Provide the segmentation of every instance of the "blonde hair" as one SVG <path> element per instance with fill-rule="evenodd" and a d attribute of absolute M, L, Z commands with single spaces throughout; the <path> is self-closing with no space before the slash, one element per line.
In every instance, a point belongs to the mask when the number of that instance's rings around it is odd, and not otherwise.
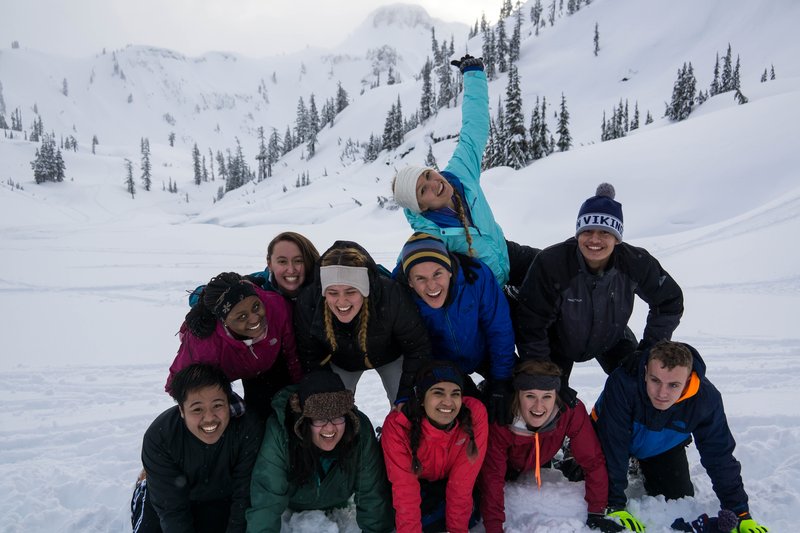
<path fill-rule="evenodd" d="M 335 265 L 359 267 L 368 267 L 369 261 L 366 255 L 358 249 L 350 247 L 351 248 L 338 248 L 330 250 L 323 255 L 320 261 L 320 266 L 330 266 Z M 363 354 L 366 365 L 371 369 L 372 366 L 368 359 L 367 350 L 367 329 L 369 317 L 369 297 L 364 297 L 362 306 L 358 314 L 359 321 L 358 344 Z M 326 339 L 334 353 L 338 347 L 335 335 L 332 312 L 327 304 L 324 304 L 324 326 Z"/>
<path fill-rule="evenodd" d="M 474 256 L 474 251 L 472 247 L 473 240 L 470 231 L 469 224 L 466 217 L 466 213 L 460 193 L 454 189 L 454 194 L 453 196 L 456 209 L 455 210 L 458 217 L 465 231 L 465 238 L 467 243 L 469 256 Z"/>

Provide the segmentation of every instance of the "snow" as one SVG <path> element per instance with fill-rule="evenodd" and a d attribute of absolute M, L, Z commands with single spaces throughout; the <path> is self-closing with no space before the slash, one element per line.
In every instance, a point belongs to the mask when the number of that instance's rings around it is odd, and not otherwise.
<path fill-rule="evenodd" d="M 298 149 L 281 159 L 272 179 L 242 187 L 213 204 L 220 182 L 192 185 L 190 148 L 197 141 L 203 152 L 234 146 L 237 135 L 252 158 L 255 126 L 274 125 L 282 133 L 293 117 L 298 94 L 332 95 L 338 78 L 327 76 L 337 49 L 325 60 L 311 53 L 255 61 L 218 53 L 193 59 L 143 46 L 117 51 L 128 81 L 111 76 L 111 55 L 70 61 L 29 50 L 0 50 L 0 64 L 7 114 L 19 105 L 27 128 L 36 102 L 48 131 L 77 135 L 81 149 L 65 153 L 66 183 L 34 185 L 30 168 L 35 144 L 0 138 L 0 338 L 4 339 L 1 358 L 0 473 L 6 495 L 0 502 L 4 532 L 128 531 L 129 500 L 140 465 L 141 438 L 148 424 L 172 403 L 162 388 L 178 343 L 175 333 L 187 309 L 185 293 L 220 271 L 252 272 L 263 267 L 266 244 L 278 231 L 299 230 L 324 251 L 335 239 L 356 239 L 384 265 L 391 266 L 410 230 L 401 213 L 378 208 L 376 196 L 390 196 L 389 183 L 396 167 L 424 161 L 431 139 L 458 133 L 459 110 L 446 109 L 406 137 L 402 147 L 368 165 L 341 156 L 344 141 L 381 133 L 386 112 L 400 95 L 405 114 L 417 106 L 420 85 L 413 78 L 430 46 L 428 37 L 409 39 L 402 69 L 404 83 L 358 92 L 368 61 L 349 58 L 335 67 L 354 102 L 321 134 L 316 156 L 308 161 Z M 773 532 L 790 531 L 800 500 L 800 417 L 794 409 L 800 372 L 800 332 L 796 312 L 800 298 L 800 253 L 795 245 L 800 219 L 800 162 L 795 125 L 800 123 L 800 69 L 793 21 L 800 20 L 800 4 L 791 1 L 718 3 L 598 1 L 532 36 L 526 22 L 520 69 L 527 117 L 538 94 L 553 104 L 566 92 L 576 146 L 518 171 L 499 167 L 483 174 L 483 186 L 508 239 L 542 247 L 569 237 L 579 205 L 602 180 L 613 182 L 625 212 L 625 239 L 652 252 L 685 290 L 686 312 L 674 338 L 695 345 L 707 362 L 709 378 L 722 392 L 753 514 Z M 677 125 L 660 118 L 623 139 L 598 143 L 601 115 L 624 97 L 659 117 L 681 63 L 693 60 L 699 87 L 708 87 L 715 53 L 724 54 L 729 41 L 742 60 L 742 90 L 751 102 L 738 107 L 729 93 L 714 97 Z M 529 476 L 507 487 L 507 532 L 586 532 L 582 483 L 568 483 L 558 471 L 546 470 L 541 491 Z M 667 532 L 673 519 L 715 512 L 719 505 L 693 446 L 689 456 L 696 498 L 669 502 L 644 495 L 641 485 L 631 485 L 629 509 L 647 524 L 649 532 Z M 333 513 L 310 512 L 286 517 L 285 531 L 356 531 L 352 510 Z M 151 138 L 154 191 L 125 194 L 123 160 L 130 157 L 138 171 L 140 137 Z M 368 372 L 359 385 L 356 402 L 378 426 L 389 411 L 379 378 Z M 598 364 L 578 364 L 571 379 L 585 403 L 592 406 L 605 380 Z M 196 104 L 211 94 L 234 107 L 193 112 Z M 176 116 L 178 141 L 174 149 L 167 144 L 166 111 Z M 271 105 L 257 109 L 257 85 L 262 77 L 270 88 Z M 380 46 L 375 32 L 354 33 L 362 51 Z M 455 145 L 451 139 L 432 146 L 442 166 Z M 505 91 L 504 76 L 490 85 L 492 109 Z M 647 310 L 639 305 L 631 325 L 640 334 Z M 599 21 L 601 53 L 592 57 L 594 21 Z M 774 63 L 778 79 L 760 84 L 760 73 Z M 296 83 L 300 60 L 317 66 Z M 179 194 L 161 191 L 161 181 L 177 180 Z M 308 171 L 312 185 L 295 189 L 295 179 Z M 70 98 L 60 94 L 61 78 L 70 78 Z M 101 137 L 96 156 L 90 150 L 92 134 Z M 279 69 L 279 83 L 274 89 L 268 76 Z M 478 38 L 467 45 L 479 51 Z M 133 109 L 125 101 L 134 92 Z"/>

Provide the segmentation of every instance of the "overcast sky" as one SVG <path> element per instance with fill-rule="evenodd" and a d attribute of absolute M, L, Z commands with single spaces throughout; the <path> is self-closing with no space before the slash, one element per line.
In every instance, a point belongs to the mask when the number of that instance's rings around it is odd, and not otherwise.
<path fill-rule="evenodd" d="M 338 44 L 378 6 L 399 3 L 395 0 L 0 0 L 0 49 L 9 48 L 15 39 L 21 47 L 79 57 L 99 53 L 104 47 L 110 50 L 130 44 L 144 44 L 168 48 L 193 56 L 209 51 L 230 51 L 257 57 L 296 51 L 307 46 L 331 47 Z M 405 3 L 421 4 L 431 16 L 447 21 L 457 21 L 472 25 L 485 12 L 488 21 L 496 22 L 503 0 L 409 0 Z"/>

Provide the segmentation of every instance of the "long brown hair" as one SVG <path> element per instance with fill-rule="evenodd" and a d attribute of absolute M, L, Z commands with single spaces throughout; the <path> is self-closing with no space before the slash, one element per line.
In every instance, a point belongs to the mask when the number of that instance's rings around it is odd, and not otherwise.
<path fill-rule="evenodd" d="M 315 271 L 315 266 L 320 258 L 319 252 L 310 240 L 304 236 L 295 232 L 287 231 L 278 234 L 269 242 L 266 257 L 267 262 L 269 262 L 274 250 L 276 244 L 283 241 L 288 241 L 297 245 L 300 250 L 305 266 L 305 279 L 303 285 L 304 287 L 310 284 L 314 281 Z"/>

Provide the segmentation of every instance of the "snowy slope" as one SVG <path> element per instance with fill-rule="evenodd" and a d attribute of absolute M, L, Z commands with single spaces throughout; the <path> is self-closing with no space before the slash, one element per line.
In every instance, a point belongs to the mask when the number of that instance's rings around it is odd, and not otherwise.
<path fill-rule="evenodd" d="M 429 26 L 394 24 L 391 38 L 403 58 L 402 83 L 358 92 L 371 67 L 363 52 L 387 43 L 376 39 L 392 32 L 368 19 L 338 49 L 256 60 L 217 53 L 194 58 L 141 46 L 115 52 L 126 79 L 114 76 L 111 52 L 75 61 L 27 50 L 0 50 L 0 75 L 7 112 L 21 105 L 27 129 L 35 102 L 48 130 L 79 137 L 79 152 L 66 152 L 67 182 L 34 185 L 29 163 L 37 146 L 24 140 L 0 138 L 0 332 L 3 344 L 0 374 L 5 408 L 0 417 L 0 473 L 7 494 L 0 502 L 4 532 L 128 531 L 128 501 L 138 469 L 141 437 L 149 422 L 172 402 L 161 390 L 178 343 L 174 335 L 187 308 L 185 291 L 223 270 L 250 272 L 263 266 L 266 243 L 280 230 L 298 230 L 324 249 L 336 239 L 357 239 L 384 265 L 391 265 L 410 230 L 401 213 L 379 208 L 375 197 L 388 195 L 394 168 L 424 160 L 431 139 L 458 133 L 459 109 L 446 109 L 407 136 L 397 153 L 384 153 L 372 164 L 341 156 L 345 142 L 381 133 L 386 112 L 399 96 L 406 114 L 418 105 L 420 85 L 413 77 L 429 48 Z M 794 410 L 800 366 L 800 337 L 794 312 L 800 299 L 800 255 L 794 243 L 800 215 L 800 160 L 794 127 L 800 120 L 800 68 L 793 22 L 800 19 L 800 4 L 793 2 L 650 2 L 594 0 L 590 6 L 533 34 L 526 15 L 520 69 L 527 117 L 537 95 L 553 103 L 566 93 L 577 147 L 517 171 L 502 167 L 484 173 L 483 185 L 508 238 L 541 247 L 568 238 L 579 206 L 601 180 L 612 181 L 625 210 L 626 240 L 650 250 L 685 289 L 686 312 L 674 338 L 694 344 L 707 360 L 709 378 L 721 389 L 754 514 L 775 532 L 792 531 L 800 498 L 800 419 Z M 193 186 L 189 149 L 196 139 L 205 151 L 233 146 L 239 134 L 252 160 L 253 128 L 275 124 L 281 133 L 293 118 L 298 95 L 332 96 L 340 74 L 354 102 L 321 134 L 316 156 L 308 161 L 299 148 L 281 160 L 272 179 L 242 187 L 213 204 L 219 181 Z M 528 477 L 507 488 L 508 532 L 586 532 L 582 483 L 568 483 L 557 471 L 545 471 L 541 492 Z M 739 107 L 728 93 L 710 99 L 681 124 L 659 119 L 679 66 L 691 59 L 701 88 L 709 84 L 715 53 L 724 53 L 729 41 L 742 60 L 742 89 L 751 102 Z M 672 519 L 716 511 L 718 503 L 693 447 L 689 458 L 698 497 L 677 503 L 643 496 L 641 486 L 631 486 L 631 510 L 645 520 L 649 532 L 667 532 Z M 657 121 L 623 139 L 599 144 L 600 120 L 622 97 L 652 112 Z M 124 190 L 123 158 L 137 162 L 141 136 L 150 136 L 155 190 L 130 197 Z M 285 529 L 300 532 L 355 531 L 354 516 L 346 512 L 295 514 Z M 368 373 L 360 385 L 356 400 L 378 426 L 388 410 L 379 380 Z M 577 366 L 572 380 L 589 406 L 603 388 L 603 373 L 593 362 Z M 164 112 L 175 117 L 179 143 L 169 148 Z M 455 145 L 451 139 L 432 146 L 441 166 Z M 493 112 L 507 82 L 502 76 L 490 85 Z M 596 59 L 591 52 L 594 22 L 599 24 L 601 51 Z M 778 79 L 762 84 L 757 79 L 773 63 Z M 640 333 L 647 309 L 637 308 L 632 328 Z M 416 20 L 415 9 L 399 8 L 396 20 Z M 169 178 L 179 183 L 178 195 L 160 189 Z M 312 185 L 296 189 L 293 184 L 305 171 Z M 261 78 L 269 91 L 269 104 L 257 91 Z M 101 137 L 96 156 L 90 151 L 93 133 Z M 69 97 L 59 93 L 64 76 L 69 80 Z M 436 36 L 449 36 L 449 27 L 441 22 Z M 467 43 L 472 52 L 480 49 L 479 38 Z"/>

